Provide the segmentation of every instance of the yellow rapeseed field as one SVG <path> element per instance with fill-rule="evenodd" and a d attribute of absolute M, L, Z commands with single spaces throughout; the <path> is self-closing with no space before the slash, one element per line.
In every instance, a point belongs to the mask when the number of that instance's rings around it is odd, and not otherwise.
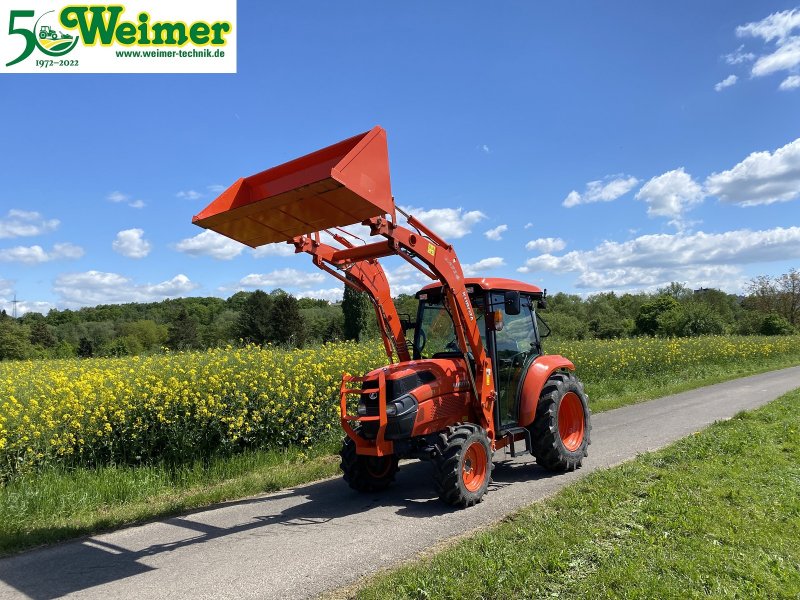
<path fill-rule="evenodd" d="M 308 445 L 325 432 L 339 427 L 337 394 L 342 372 L 361 374 L 386 362 L 380 342 L 361 344 L 347 342 L 294 351 L 250 346 L 116 359 L 61 360 L 0 363 L 0 481 L 45 464 L 83 465 L 134 464 L 157 461 L 179 463 L 251 447 L 280 447 L 292 444 Z M 695 364 L 725 364 L 800 353 L 800 337 L 713 337 L 668 340 L 647 338 L 630 340 L 546 343 L 547 352 L 564 354 L 576 363 L 580 377 L 588 384 L 612 378 L 633 379 L 671 371 L 677 373 Z"/>
<path fill-rule="evenodd" d="M 151 461 L 181 462 L 247 447 L 272 447 L 312 443 L 315 437 L 338 424 L 338 393 L 342 372 L 363 373 L 386 362 L 382 345 L 345 342 L 308 349 L 290 351 L 253 346 L 115 359 L 78 359 L 0 363 L 0 480 L 45 463 L 92 465 L 115 463 L 133 464 Z"/>

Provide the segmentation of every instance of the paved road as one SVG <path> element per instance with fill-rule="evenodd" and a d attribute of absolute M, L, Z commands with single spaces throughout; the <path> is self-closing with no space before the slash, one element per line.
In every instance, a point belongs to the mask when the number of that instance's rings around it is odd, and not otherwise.
<path fill-rule="evenodd" d="M 153 598 L 304 598 L 353 583 L 359 577 L 402 560 L 465 531 L 495 521 L 518 508 L 549 495 L 591 471 L 612 466 L 645 451 L 654 450 L 741 410 L 755 408 L 800 385 L 800 367 L 741 379 L 595 415 L 589 458 L 579 472 L 550 476 L 527 458 L 498 464 L 493 483 L 483 504 L 458 512 L 445 507 L 432 495 L 427 464 L 414 462 L 402 467 L 395 487 L 381 495 L 358 495 L 337 478 L 201 511 L 0 560 L 0 599 L 29 597 L 38 600 L 62 597 L 110 599 Z"/>

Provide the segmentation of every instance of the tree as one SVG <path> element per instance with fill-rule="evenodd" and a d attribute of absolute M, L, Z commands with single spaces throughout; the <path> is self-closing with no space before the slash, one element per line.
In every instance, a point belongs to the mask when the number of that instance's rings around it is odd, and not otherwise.
<path fill-rule="evenodd" d="M 693 337 L 703 335 L 718 335 L 724 333 L 724 323 L 722 317 L 713 310 L 709 305 L 698 302 L 688 302 L 676 306 L 660 314 L 658 318 L 658 329 L 661 334 L 674 337 Z"/>
<path fill-rule="evenodd" d="M 650 301 L 642 304 L 635 320 L 635 329 L 638 334 L 649 335 L 656 335 L 659 329 L 659 325 L 658 318 L 664 313 L 678 306 L 678 302 L 673 296 L 667 295 L 661 295 Z"/>
<path fill-rule="evenodd" d="M 344 318 L 343 329 L 345 339 L 359 341 L 361 340 L 367 328 L 368 320 L 369 301 L 365 294 L 346 285 L 344 291 L 342 303 L 342 310 Z"/>
<path fill-rule="evenodd" d="M 78 357 L 83 358 L 90 358 L 94 356 L 94 345 L 90 339 L 82 337 L 79 342 L 77 352 Z"/>
<path fill-rule="evenodd" d="M 156 350 L 169 339 L 170 332 L 168 326 L 156 324 L 153 320 L 139 320 L 121 324 L 119 329 L 123 338 L 128 338 L 126 344 L 128 348 L 133 349 L 139 347 L 141 351 Z"/>
<path fill-rule="evenodd" d="M 30 345 L 29 336 L 27 330 L 9 318 L 0 320 L 0 360 L 10 359 L 15 360 L 29 358 L 32 349 Z"/>
<path fill-rule="evenodd" d="M 676 300 L 685 300 L 691 297 L 694 292 L 684 284 L 679 282 L 671 282 L 666 286 L 657 290 L 657 294 L 660 296 L 670 296 Z"/>
<path fill-rule="evenodd" d="M 186 308 L 182 308 L 173 322 L 168 326 L 168 333 L 167 344 L 170 348 L 177 349 L 184 349 L 196 347 L 198 339 L 197 324 L 197 320 L 189 314 Z"/>
<path fill-rule="evenodd" d="M 48 349 L 54 348 L 57 345 L 58 341 L 51 327 L 42 320 L 36 320 L 30 327 L 30 343 L 35 346 Z"/>
<path fill-rule="evenodd" d="M 274 299 L 261 290 L 257 290 L 246 298 L 241 307 L 236 328 L 238 336 L 245 341 L 257 344 L 264 344 L 272 340 L 272 329 L 270 321 L 270 308 Z"/>
<path fill-rule="evenodd" d="M 214 320 L 204 331 L 203 338 L 204 346 L 211 347 L 234 342 L 238 337 L 238 330 L 237 330 L 240 313 L 236 311 L 225 309 L 216 316 Z"/>
<path fill-rule="evenodd" d="M 778 277 L 776 282 L 779 294 L 778 305 L 780 314 L 790 323 L 794 326 L 800 324 L 800 271 L 792 268 L 789 272 Z"/>
<path fill-rule="evenodd" d="M 750 281 L 747 285 L 748 296 L 746 300 L 748 306 L 763 313 L 771 313 L 777 309 L 777 289 L 771 278 L 767 276 L 758 276 Z"/>
<path fill-rule="evenodd" d="M 285 291 L 274 296 L 269 312 L 269 316 L 272 332 L 271 341 L 277 344 L 288 345 L 301 348 L 305 342 L 306 333 L 305 324 L 299 310 L 297 299 Z"/>
<path fill-rule="evenodd" d="M 560 312 L 544 315 L 544 320 L 551 329 L 553 338 L 564 340 L 582 340 L 589 337 L 589 330 L 586 322 L 570 314 Z"/>
<path fill-rule="evenodd" d="M 764 318 L 759 332 L 763 335 L 790 335 L 796 333 L 794 326 L 789 321 L 779 314 L 773 313 Z"/>

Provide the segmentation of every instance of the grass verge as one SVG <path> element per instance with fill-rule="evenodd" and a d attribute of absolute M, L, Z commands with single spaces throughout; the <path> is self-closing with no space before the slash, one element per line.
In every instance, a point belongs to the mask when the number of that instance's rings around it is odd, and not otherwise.
<path fill-rule="evenodd" d="M 544 597 L 593 598 L 797 598 L 800 594 L 800 389 L 754 412 L 744 413 L 658 451 L 612 469 L 594 473 L 550 499 L 527 508 L 494 527 L 459 542 L 436 555 L 375 578 L 353 594 L 359 599 L 400 598 L 533 598 Z"/>
<path fill-rule="evenodd" d="M 98 469 L 49 469 L 17 479 L 0 488 L 0 556 L 42 545 L 180 513 L 191 509 L 289 487 L 338 474 L 338 440 L 327 439 L 310 449 L 289 449 L 282 451 L 251 451 L 235 457 L 218 459 L 174 470 L 159 466 L 143 467 L 106 467 Z M 739 377 L 800 364 L 799 355 L 741 362 L 728 366 L 698 364 L 682 372 L 630 379 L 613 379 L 587 384 L 593 411 L 598 412 Z"/>
<path fill-rule="evenodd" d="M 18 478 L 0 489 L 0 557 L 35 546 L 64 540 L 87 534 L 176 514 L 192 509 L 289 487 L 328 477 L 338 471 L 338 440 L 329 439 L 310 449 L 289 448 L 281 451 L 249 451 L 233 457 L 222 458 L 177 469 L 170 469 L 158 465 L 146 467 L 112 467 L 66 470 L 52 467 L 39 473 Z"/>

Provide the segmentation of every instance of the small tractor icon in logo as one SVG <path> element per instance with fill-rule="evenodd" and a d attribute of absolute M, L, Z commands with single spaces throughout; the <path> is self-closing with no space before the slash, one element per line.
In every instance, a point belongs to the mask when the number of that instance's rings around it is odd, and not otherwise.
<path fill-rule="evenodd" d="M 56 32 L 51 26 L 45 25 L 41 25 L 39 32 L 39 38 L 43 40 L 48 39 L 55 41 L 61 39 L 71 39 L 74 37 L 69 34 L 65 34 L 62 32 Z"/>

